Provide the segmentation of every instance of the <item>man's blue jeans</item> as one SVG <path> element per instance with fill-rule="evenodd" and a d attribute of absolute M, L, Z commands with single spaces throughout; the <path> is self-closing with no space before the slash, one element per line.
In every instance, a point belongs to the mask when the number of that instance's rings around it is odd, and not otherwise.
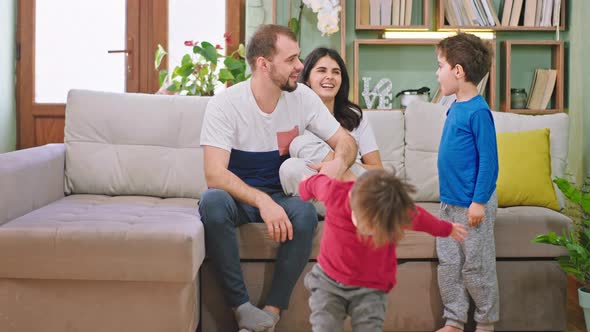
<path fill-rule="evenodd" d="M 207 255 L 212 262 L 222 284 L 226 300 L 231 307 L 236 307 L 250 300 L 246 289 L 240 264 L 240 257 L 236 234 L 236 227 L 246 223 L 263 222 L 258 209 L 240 202 L 236 200 L 225 191 L 217 189 L 209 189 L 203 195 L 199 204 L 199 210 L 205 230 L 205 242 Z M 293 227 L 293 239 L 280 244 L 277 255 L 272 284 L 265 304 L 287 310 L 291 293 L 310 256 L 313 235 L 318 222 L 316 211 L 311 203 L 302 201 L 299 196 L 286 196 L 281 189 L 256 188 L 265 192 L 278 204 L 283 207 Z"/>

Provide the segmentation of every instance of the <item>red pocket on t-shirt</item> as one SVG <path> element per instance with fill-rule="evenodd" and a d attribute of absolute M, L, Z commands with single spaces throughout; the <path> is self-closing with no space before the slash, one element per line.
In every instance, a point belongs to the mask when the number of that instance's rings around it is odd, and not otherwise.
<path fill-rule="evenodd" d="M 299 134 L 299 130 L 297 125 L 292 129 L 287 131 L 277 132 L 277 143 L 280 156 L 283 156 L 289 154 L 289 150 L 290 144 Z"/>

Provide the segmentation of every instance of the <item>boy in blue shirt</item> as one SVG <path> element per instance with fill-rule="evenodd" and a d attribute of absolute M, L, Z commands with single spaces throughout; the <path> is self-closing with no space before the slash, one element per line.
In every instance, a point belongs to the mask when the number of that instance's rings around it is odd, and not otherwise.
<path fill-rule="evenodd" d="M 443 40 L 436 47 L 438 64 L 437 75 L 441 90 L 445 96 L 455 94 L 457 98 L 448 111 L 439 148 L 438 161 L 441 206 L 440 219 L 469 226 L 469 235 L 462 244 L 443 238 L 436 238 L 437 254 L 439 259 L 438 281 L 444 308 L 443 317 L 446 321 L 444 327 L 436 332 L 453 332 L 462 331 L 466 322 L 470 295 L 476 305 L 474 319 L 477 323 L 476 332 L 493 331 L 494 325 L 499 319 L 499 302 L 494 237 L 494 225 L 497 207 L 496 184 L 498 173 L 498 160 L 495 127 L 492 114 L 487 103 L 478 93 L 477 84 L 491 68 L 492 52 L 481 39 L 471 34 L 461 33 Z"/>

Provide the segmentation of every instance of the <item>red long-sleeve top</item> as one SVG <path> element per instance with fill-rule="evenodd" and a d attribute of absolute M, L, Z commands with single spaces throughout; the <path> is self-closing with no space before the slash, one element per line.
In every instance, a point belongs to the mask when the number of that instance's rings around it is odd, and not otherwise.
<path fill-rule="evenodd" d="M 332 179 L 322 174 L 317 174 L 300 183 L 299 188 L 299 194 L 304 201 L 314 198 L 324 203 L 326 209 L 326 213 L 318 261 L 324 272 L 333 279 L 346 285 L 371 288 L 389 292 L 396 284 L 397 257 L 395 244 L 389 244 L 374 249 L 370 241 L 364 241 L 357 236 L 357 230 L 352 222 L 349 195 L 354 182 L 344 182 Z M 452 230 L 452 224 L 437 218 L 421 207 L 416 205 L 417 212 L 413 216 L 411 229 L 428 233 L 434 236 L 448 237 Z"/>

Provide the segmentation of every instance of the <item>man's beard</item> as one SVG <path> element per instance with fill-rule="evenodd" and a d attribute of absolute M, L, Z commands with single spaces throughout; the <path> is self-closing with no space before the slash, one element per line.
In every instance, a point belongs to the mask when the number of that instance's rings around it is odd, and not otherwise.
<path fill-rule="evenodd" d="M 295 91 L 297 89 L 298 85 L 296 81 L 291 86 L 290 84 L 289 77 L 287 77 L 285 81 L 282 81 L 280 77 L 274 75 L 274 71 L 271 70 L 271 79 L 282 91 L 291 92 Z"/>
<path fill-rule="evenodd" d="M 284 84 L 280 85 L 279 85 L 281 90 L 284 91 L 288 92 L 292 92 L 296 90 L 298 86 L 297 82 L 295 81 L 293 85 L 289 85 L 289 78 L 287 78 L 287 80 Z"/>

